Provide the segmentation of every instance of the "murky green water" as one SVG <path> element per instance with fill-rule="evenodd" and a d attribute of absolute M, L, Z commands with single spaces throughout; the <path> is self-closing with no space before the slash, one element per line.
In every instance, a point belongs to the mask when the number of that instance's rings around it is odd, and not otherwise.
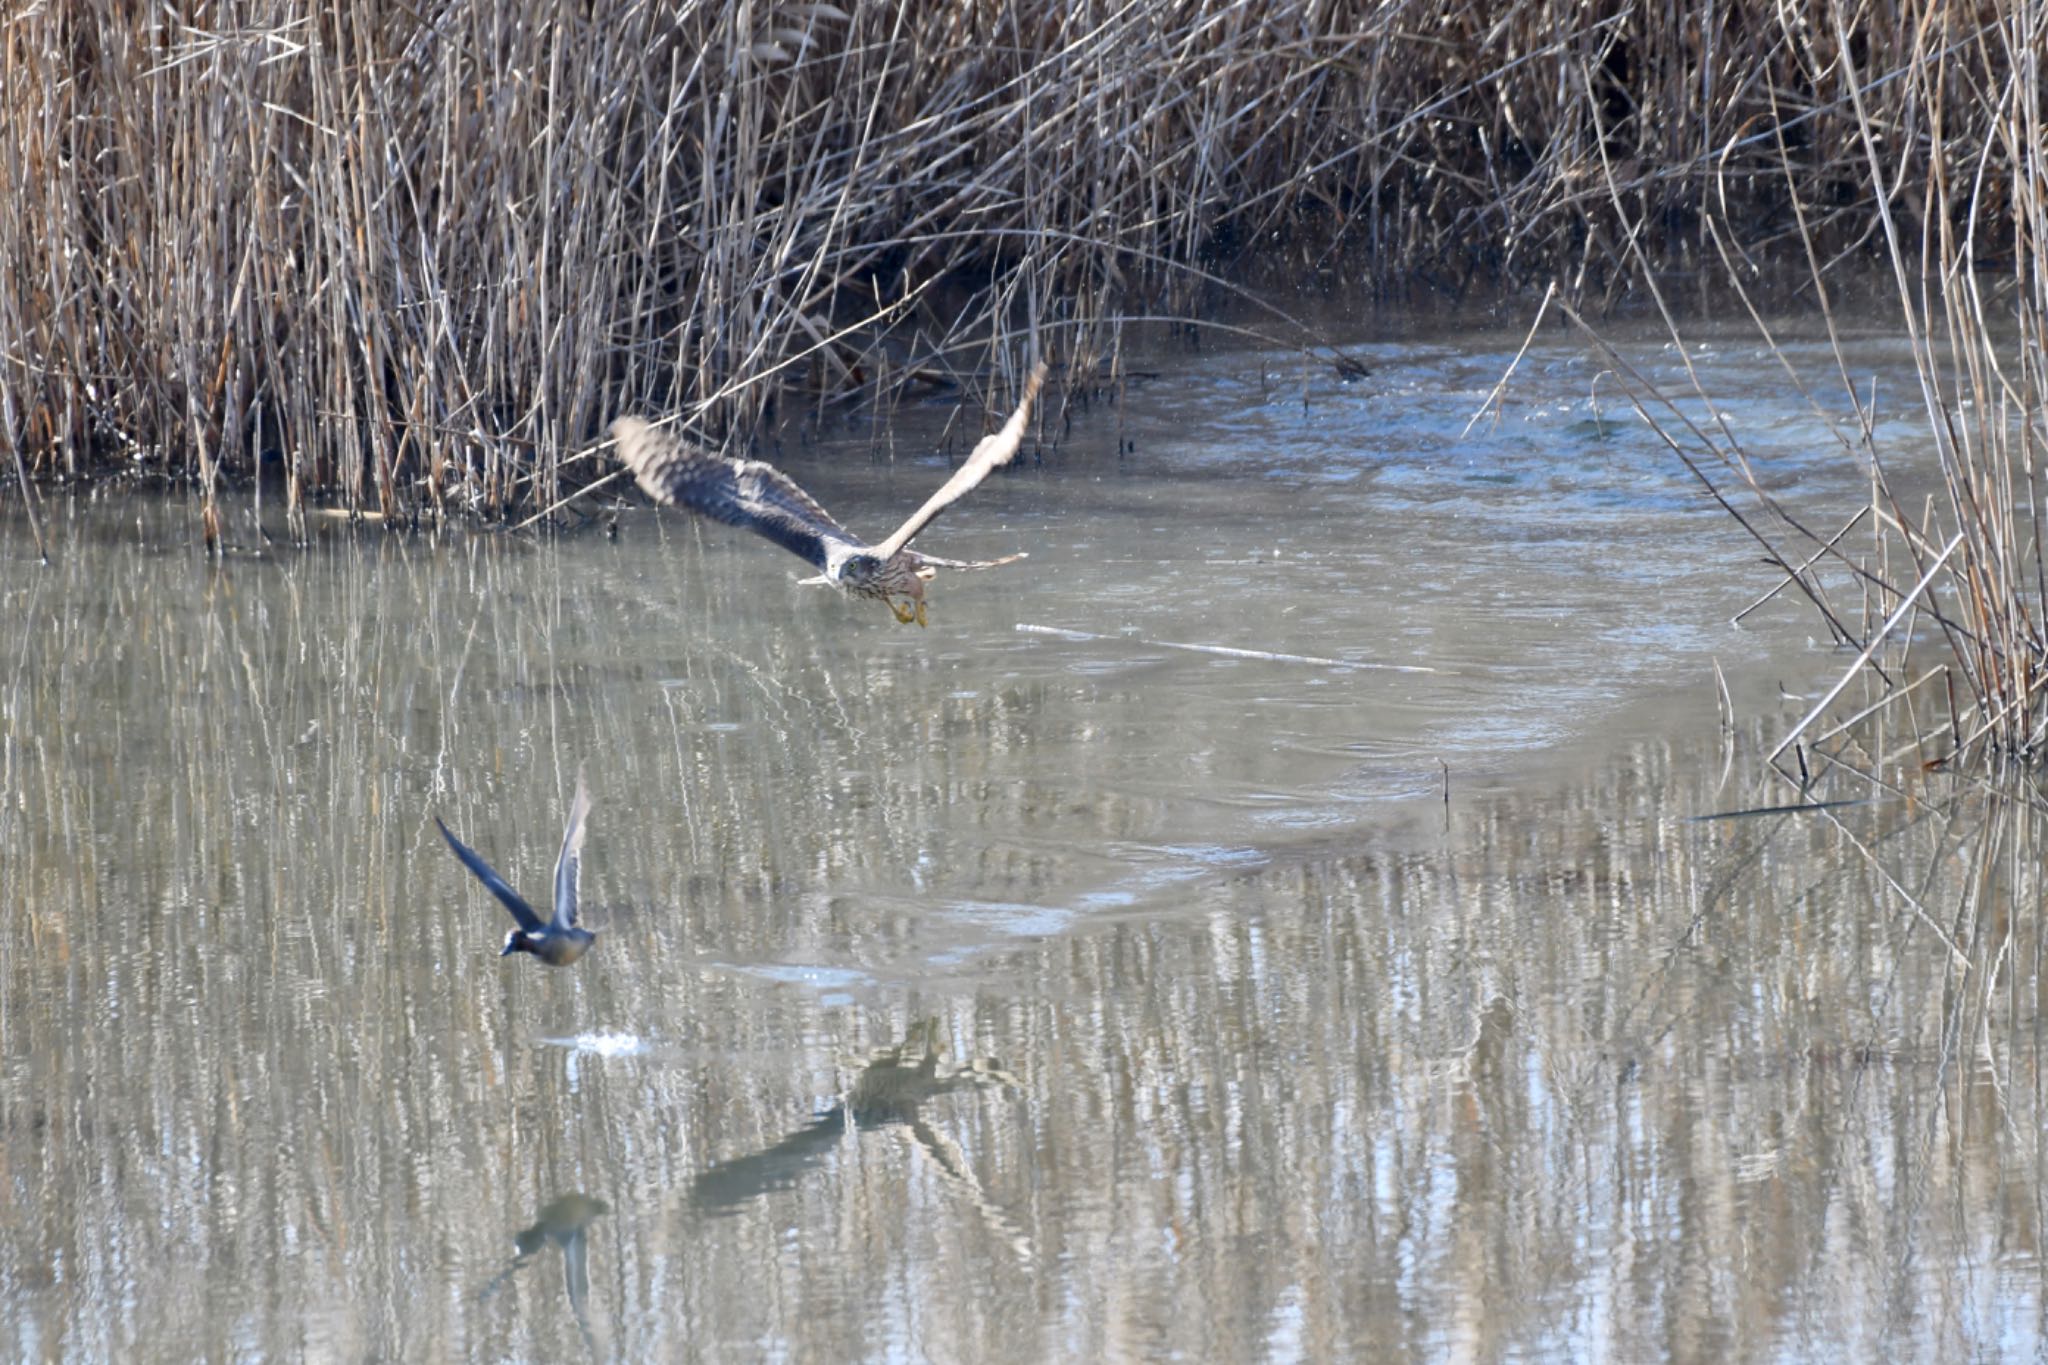
<path fill-rule="evenodd" d="M 1082 413 L 1071 444 L 996 480 L 929 535 L 938 554 L 1032 552 L 1027 566 L 939 580 L 928 631 L 793 581 L 801 566 L 766 542 L 645 509 L 564 539 L 344 535 L 207 564 L 191 546 L 190 509 L 116 497 L 48 505 L 56 567 L 36 569 L 17 509 L 0 540 L 0 1353 L 15 1358 L 1270 1359 L 2031 1354 L 2044 1344 L 2039 835 L 2024 802 L 1946 785 L 1824 816 L 1690 819 L 1789 798 L 1756 760 L 1837 658 L 1790 605 L 1727 624 L 1770 581 L 1733 528 L 1611 399 L 1592 411 L 1593 367 L 1565 348 L 1538 353 L 1501 424 L 1453 441 L 1518 339 L 1485 335 L 1378 347 L 1373 379 L 1348 387 L 1245 355 L 1208 356 L 1130 395 L 1119 458 L 1109 413 Z M 583 856 L 593 953 L 562 972 L 496 953 L 509 922 L 440 844 L 437 814 L 539 900 L 579 766 L 597 802 Z M 1758 358 L 1733 341 L 1700 357 L 1785 490 L 1844 517 L 1859 485 Z M 897 427 L 894 459 L 786 460 L 850 524 L 878 534 L 944 476 L 919 440 L 950 414 L 936 406 Z M 1866 342 L 1857 358 L 1904 400 L 1894 348 Z M 1744 718 L 1733 737 L 1716 723 L 1715 658 Z"/>

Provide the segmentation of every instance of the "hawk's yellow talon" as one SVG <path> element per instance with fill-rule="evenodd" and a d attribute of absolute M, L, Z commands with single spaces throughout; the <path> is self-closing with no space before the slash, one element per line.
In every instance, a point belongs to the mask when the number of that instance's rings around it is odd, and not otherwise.
<path fill-rule="evenodd" d="M 922 628 L 928 626 L 925 602 L 920 598 L 916 603 L 915 612 L 916 623 Z"/>

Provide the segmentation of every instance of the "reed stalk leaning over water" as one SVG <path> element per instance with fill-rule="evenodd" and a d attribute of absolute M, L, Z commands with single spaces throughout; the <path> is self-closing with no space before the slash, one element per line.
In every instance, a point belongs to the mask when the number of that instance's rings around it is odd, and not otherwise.
<path fill-rule="evenodd" d="M 0 381 L 15 414 L 3 437 L 44 478 L 136 469 L 198 484 L 214 506 L 269 456 L 294 517 L 314 498 L 401 523 L 424 509 L 522 518 L 601 466 L 574 458 L 616 410 L 693 408 L 698 430 L 748 434 L 786 398 L 879 397 L 906 377 L 1016 370 L 1031 332 L 1087 384 L 1134 315 L 1194 317 L 1235 281 L 1440 294 L 1562 277 L 1580 308 L 1641 292 L 1651 265 L 1867 251 L 1885 213 L 1913 211 L 1876 172 L 1897 147 L 2017 148 L 2030 111 L 2008 96 L 2039 4 L 1873 9 L 1742 3 L 1700 10 L 1547 0 L 1512 7 L 1400 0 L 1384 5 L 928 0 L 862 7 L 811 0 L 745 5 L 323 5 L 251 0 L 233 13 L 87 1 L 22 8 L 0 30 Z M 1949 210 L 1981 200 L 1972 173 L 1939 189 Z M 1292 345 L 1311 338 L 1268 313 L 1261 330 Z"/>
<path fill-rule="evenodd" d="M 1762 484 L 1735 434 L 1715 417 L 1695 424 L 1566 304 L 1563 311 L 1592 339 L 1646 421 L 1784 573 L 1779 585 L 1805 598 L 1837 641 L 1857 651 L 1845 675 L 1781 740 L 1772 756 L 1812 776 L 1808 755 L 1874 772 L 1909 756 L 1924 763 L 1999 757 L 2037 763 L 2048 751 L 2048 574 L 2043 562 L 2040 452 L 2048 429 L 2048 121 L 2038 63 L 2048 48 L 2048 3 L 2031 3 L 1934 11 L 1908 35 L 1912 45 L 1881 70 L 1854 39 L 1846 7 L 1829 8 L 1807 43 L 1841 74 L 1855 121 L 1860 186 L 1911 349 L 1936 466 L 1935 493 L 1916 503 L 1897 490 L 1873 409 L 1836 347 L 1836 374 L 1854 421 L 1845 425 L 1815 400 L 1812 408 L 1867 473 L 1871 500 L 1844 524 L 1810 525 Z M 1824 226 L 1842 187 L 1803 183 L 1790 145 L 1779 131 L 1788 204 L 1829 335 L 1837 336 Z M 1895 753 L 1861 748 L 1869 727 L 1842 722 L 1821 733 L 1822 717 L 1853 709 L 1859 724 L 1938 679 L 1945 685 L 1947 715 Z M 1725 211 L 1704 222 L 1723 268 L 1768 342 L 1763 305 L 1747 292 L 1756 272 Z M 1638 221 L 1628 237 L 1652 294 L 1657 289 Z M 1772 343 L 1789 383 L 1805 393 L 1813 380 Z M 1631 221 L 1619 186 L 1610 179 L 1617 221 Z M 1693 395 L 1706 399 L 1707 386 L 1692 376 Z M 1924 656 L 1929 641 L 1942 652 L 1932 665 Z"/>

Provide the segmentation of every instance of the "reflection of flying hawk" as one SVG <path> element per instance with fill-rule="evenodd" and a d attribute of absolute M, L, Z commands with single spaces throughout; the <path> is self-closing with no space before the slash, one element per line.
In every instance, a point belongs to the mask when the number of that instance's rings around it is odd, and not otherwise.
<path fill-rule="evenodd" d="M 750 529 L 794 552 L 823 572 L 806 582 L 827 582 L 851 594 L 883 600 L 902 623 L 926 624 L 925 585 L 939 568 L 984 569 L 1023 558 L 1022 553 L 988 561 L 964 562 L 925 555 L 907 548 L 910 541 L 944 509 L 976 487 L 993 469 L 1008 462 L 1018 451 L 1031 406 L 1045 378 L 1043 362 L 1033 368 L 1017 409 L 1000 431 L 982 439 L 954 475 L 885 541 L 870 546 L 848 531 L 786 475 L 766 462 L 729 458 L 698 448 L 636 417 L 619 418 L 610 428 L 621 458 L 633 471 L 641 488 L 659 502 L 685 506 L 718 521 Z"/>

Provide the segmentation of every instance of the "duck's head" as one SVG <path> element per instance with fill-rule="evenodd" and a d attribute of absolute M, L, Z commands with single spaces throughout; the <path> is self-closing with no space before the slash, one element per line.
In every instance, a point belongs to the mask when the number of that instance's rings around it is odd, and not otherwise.
<path fill-rule="evenodd" d="M 535 952 L 535 947 L 525 930 L 515 928 L 508 933 L 500 957 L 511 955 L 518 952 Z"/>

